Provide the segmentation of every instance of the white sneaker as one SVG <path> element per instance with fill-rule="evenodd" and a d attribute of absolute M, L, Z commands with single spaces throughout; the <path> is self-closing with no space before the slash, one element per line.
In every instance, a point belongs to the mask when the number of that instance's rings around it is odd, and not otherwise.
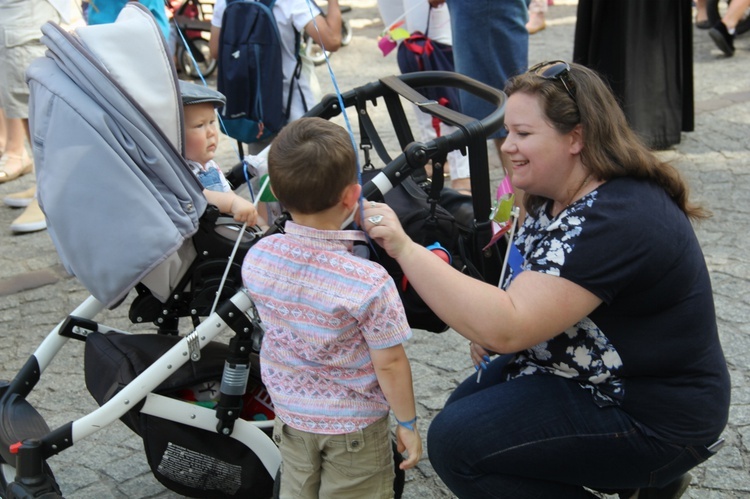
<path fill-rule="evenodd" d="M 23 191 L 10 194 L 3 198 L 3 203 L 9 207 L 18 208 L 25 207 L 29 205 L 34 199 L 36 191 L 36 187 L 35 185 Z"/>
<path fill-rule="evenodd" d="M 20 216 L 13 221 L 10 226 L 11 231 L 18 233 L 25 233 L 38 231 L 46 229 L 47 227 L 46 219 L 36 199 L 33 199 Z"/>

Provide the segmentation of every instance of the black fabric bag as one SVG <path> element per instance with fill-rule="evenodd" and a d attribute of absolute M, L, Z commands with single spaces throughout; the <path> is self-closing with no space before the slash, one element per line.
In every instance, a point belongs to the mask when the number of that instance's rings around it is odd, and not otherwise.
<path fill-rule="evenodd" d="M 397 63 L 402 74 L 423 71 L 455 71 L 452 46 L 433 40 L 428 36 L 429 30 L 429 20 L 425 35 L 417 30 L 400 43 L 397 50 Z M 455 87 L 428 87 L 421 90 L 425 97 L 449 108 L 456 111 L 460 111 L 459 96 L 459 90 Z"/>
<path fill-rule="evenodd" d="M 484 234 L 476 229 L 473 219 L 472 198 L 451 189 L 442 189 L 437 203 L 431 202 L 425 188 L 410 176 L 386 194 L 384 201 L 395 211 L 406 233 L 417 243 L 426 247 L 439 243 L 451 256 L 451 265 L 458 270 L 486 282 L 497 280 L 501 261 L 501 254 L 497 244 L 483 253 L 482 248 L 491 235 Z M 405 278 L 400 265 L 379 246 L 373 243 L 374 253 L 370 259 L 381 264 L 394 280 L 405 309 L 409 325 L 413 328 L 442 333 L 449 328 L 423 300 Z M 374 177 L 380 170 L 365 170 L 362 175 L 365 182 Z"/>
<path fill-rule="evenodd" d="M 273 480 L 252 450 L 234 438 L 141 413 L 143 403 L 139 403 L 121 418 L 125 424 L 142 437 L 148 461 L 154 475 L 164 486 L 184 496 L 221 498 L 271 497 Z M 92 333 L 87 337 L 84 359 L 85 384 L 96 401 L 101 405 L 109 400 L 179 341 L 181 337 L 152 334 L 128 335 L 117 333 Z M 221 379 L 228 346 L 212 341 L 202 349 L 200 361 L 185 363 L 153 392 L 169 396 L 202 382 Z M 259 357 L 253 353 L 251 360 L 250 384 L 260 385 Z M 270 429 L 265 432 L 270 436 Z"/>

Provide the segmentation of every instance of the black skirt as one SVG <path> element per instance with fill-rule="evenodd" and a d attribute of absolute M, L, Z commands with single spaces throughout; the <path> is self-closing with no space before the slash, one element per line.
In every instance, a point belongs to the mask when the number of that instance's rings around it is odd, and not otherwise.
<path fill-rule="evenodd" d="M 607 80 L 619 101 L 630 124 L 647 145 L 654 149 L 665 149 L 680 142 L 681 131 L 694 131 L 694 109 L 692 33 L 692 0 L 579 0 L 574 45 L 574 61 L 597 71 Z"/>

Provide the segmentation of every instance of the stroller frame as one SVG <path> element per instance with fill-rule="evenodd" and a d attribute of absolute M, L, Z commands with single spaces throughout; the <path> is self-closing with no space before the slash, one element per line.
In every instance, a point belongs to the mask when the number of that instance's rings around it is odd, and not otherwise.
<path fill-rule="evenodd" d="M 236 334 L 228 347 L 234 363 L 226 362 L 223 380 L 237 380 L 237 369 L 250 362 L 248 345 L 259 344 L 262 328 L 251 298 L 243 289 L 234 289 L 230 298 L 222 301 L 214 312 L 197 324 L 193 313 L 184 311 L 185 304 L 177 301 L 165 308 L 165 315 L 178 316 L 193 315 L 195 328 L 99 408 L 51 431 L 43 417 L 27 399 L 44 372 L 70 339 L 85 341 L 92 332 L 122 334 L 130 333 L 95 322 L 94 318 L 109 305 L 91 296 L 79 305 L 46 336 L 10 383 L 0 382 L 0 492 L 7 498 L 36 497 L 46 492 L 45 497 L 61 497 L 61 492 L 46 461 L 134 410 L 169 421 L 219 434 L 240 442 L 255 454 L 271 478 L 275 477 L 281 461 L 279 451 L 267 433 L 273 422 L 238 420 L 238 393 L 223 390 L 217 409 L 209 409 L 153 392 L 183 365 L 200 359 L 202 350 L 228 328 Z M 364 198 L 379 200 L 431 160 L 442 162 L 448 151 L 467 148 L 472 166 L 472 186 L 474 190 L 474 229 L 491 236 L 489 190 L 486 137 L 502 126 L 505 98 L 502 92 L 455 73 L 425 72 L 384 78 L 338 96 L 328 95 L 306 115 L 329 119 L 341 113 L 341 106 L 357 108 L 364 151 L 369 163 L 368 148 L 373 147 L 387 166 L 363 187 Z M 430 86 L 455 86 L 491 102 L 497 109 L 482 121 L 470 118 L 424 98 L 417 89 Z M 401 102 L 401 96 L 428 112 L 458 127 L 457 132 L 423 143 L 415 142 Z M 403 153 L 392 159 L 388 155 L 366 111 L 366 103 L 385 99 Z M 268 232 L 283 230 L 283 215 Z M 131 3 L 126 9 L 145 9 Z"/>
<path fill-rule="evenodd" d="M 217 422 L 217 411 L 153 393 L 159 385 L 185 363 L 200 360 L 200 350 L 229 327 L 236 328 L 247 334 L 259 331 L 260 325 L 249 318 L 244 312 L 253 308 L 252 299 L 241 290 L 219 306 L 216 311 L 166 353 L 156 360 L 150 367 L 98 409 L 50 432 L 43 418 L 25 398 L 31 391 L 53 359 L 71 338 L 83 340 L 92 332 L 129 334 L 91 321 L 105 306 L 92 297 L 88 298 L 48 334 L 11 383 L 0 387 L 0 418 L 3 422 L 2 439 L 2 472 L 0 482 L 9 498 L 16 492 L 10 487 L 12 480 L 10 463 L 16 457 L 15 480 L 24 488 L 60 493 L 49 475 L 43 474 L 45 460 L 72 446 L 77 442 L 122 417 L 140 401 L 145 400 L 141 412 L 167 420 L 226 435 L 241 442 L 254 451 L 270 475 L 274 477 L 280 464 L 280 455 L 274 443 L 262 429 L 272 427 L 272 421 L 247 421 L 231 416 Z"/>

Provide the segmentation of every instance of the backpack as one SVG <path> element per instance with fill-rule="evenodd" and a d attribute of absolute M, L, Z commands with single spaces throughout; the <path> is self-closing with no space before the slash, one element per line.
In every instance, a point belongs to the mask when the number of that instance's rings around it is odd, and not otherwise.
<path fill-rule="evenodd" d="M 402 74 L 424 71 L 455 71 L 452 46 L 434 40 L 429 37 L 429 16 L 428 23 L 424 34 L 418 31 L 414 32 L 400 43 L 397 52 L 397 60 L 399 68 Z M 425 97 L 449 108 L 459 112 L 459 92 L 457 87 L 427 87 L 419 90 Z"/>
<path fill-rule="evenodd" d="M 288 120 L 295 81 L 299 78 L 302 62 L 297 49 L 297 65 L 292 78 L 285 112 L 283 104 L 284 77 L 282 66 L 282 41 L 273 12 L 275 0 L 227 0 L 227 6 L 223 16 L 219 45 L 219 70 L 216 88 L 226 96 L 227 101 L 221 112 L 222 121 L 227 135 L 243 143 L 253 143 L 270 137 L 278 133 Z M 295 33 L 297 48 L 300 41 L 299 33 Z"/>

